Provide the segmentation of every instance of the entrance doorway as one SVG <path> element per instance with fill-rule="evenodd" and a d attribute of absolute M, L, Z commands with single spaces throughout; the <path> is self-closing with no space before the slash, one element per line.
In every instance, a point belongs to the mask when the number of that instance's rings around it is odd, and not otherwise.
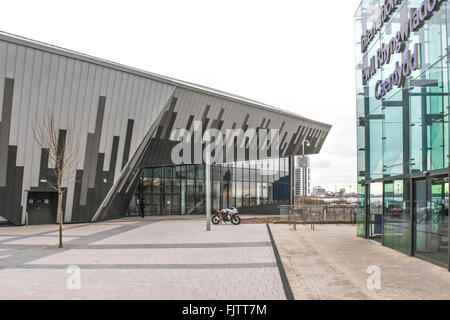
<path fill-rule="evenodd" d="M 369 191 L 369 204 L 368 202 L 369 210 L 369 238 L 373 240 L 382 243 L 383 223 L 383 183 L 381 182 L 370 184 L 368 189 Z"/>
<path fill-rule="evenodd" d="M 416 256 L 443 266 L 448 267 L 449 233 L 449 218 L 448 214 L 449 210 L 449 181 L 448 177 L 434 177 L 428 179 L 416 180 L 414 185 L 414 252 Z"/>
<path fill-rule="evenodd" d="M 29 192 L 28 195 L 27 209 L 28 215 L 28 224 L 32 225 L 55 224 L 57 219 L 56 220 L 57 212 L 57 192 Z"/>

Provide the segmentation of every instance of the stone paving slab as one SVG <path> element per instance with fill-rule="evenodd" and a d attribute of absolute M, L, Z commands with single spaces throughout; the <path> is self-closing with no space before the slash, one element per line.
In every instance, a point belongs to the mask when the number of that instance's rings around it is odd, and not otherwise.
<path fill-rule="evenodd" d="M 15 227 L 17 226 L 9 227 L 0 227 L 0 236 L 20 236 L 35 235 L 39 233 L 46 232 L 50 232 L 54 231 L 57 227 L 56 225 L 37 225 L 39 226 L 25 227 L 27 226 Z"/>
<path fill-rule="evenodd" d="M 190 269 L 172 270 L 101 270 L 84 270 L 81 274 L 81 290 L 68 290 L 66 286 L 67 276 L 66 270 L 51 270 L 52 276 L 48 276 L 48 270 L 4 270 L 0 282 L 1 288 L 10 288 L 7 296 L 0 292 L 1 299 L 58 299 L 62 297 L 66 299 L 133 299 L 172 299 L 181 300 L 185 299 L 218 300 L 226 299 L 249 300 L 257 299 L 268 300 L 281 300 L 285 298 L 280 281 L 276 281 L 279 271 L 275 268 L 261 268 L 255 273 L 255 269 L 217 270 L 195 270 Z"/>
<path fill-rule="evenodd" d="M 86 236 L 94 234 L 103 231 L 107 231 L 115 228 L 118 227 L 118 224 L 104 224 L 102 223 L 101 225 L 93 224 L 86 225 L 82 227 L 67 230 L 64 234 L 67 237 L 72 237 Z M 48 233 L 48 236 L 59 236 L 58 230 L 54 232 L 52 232 Z M 130 224 L 131 224 L 131 222 L 129 223 L 121 222 L 121 225 Z"/>
<path fill-rule="evenodd" d="M 14 238 L 14 236 L 0 236 L 0 241 L 6 241 L 10 240 Z M 1 233 L 1 229 L 0 231 Z"/>
<path fill-rule="evenodd" d="M 20 238 L 17 240 L 11 239 L 11 241 L 7 241 L 3 244 L 10 245 L 46 245 L 48 246 L 53 245 L 57 245 L 59 240 L 58 241 L 58 237 L 37 236 L 35 237 Z M 77 239 L 76 237 L 72 237 L 64 236 L 64 241 L 69 241 Z"/>
<path fill-rule="evenodd" d="M 278 224 L 270 226 L 290 284 L 296 300 L 306 300 L 365 299 L 369 300 L 428 299 L 450 299 L 450 273 L 445 269 L 419 259 L 408 256 L 374 242 L 356 237 L 356 228 L 348 225 L 338 226 L 332 225 L 316 226 L 314 231 L 308 226 L 299 225 L 296 232 L 292 230 L 292 226 Z M 381 271 L 381 289 L 370 290 L 367 286 L 367 281 L 370 276 L 367 272 L 370 266 L 378 266 Z"/>
<path fill-rule="evenodd" d="M 197 264 L 201 261 L 201 264 L 236 264 L 259 263 L 265 263 L 273 261 L 273 248 L 271 246 L 259 248 L 217 248 L 209 249 L 205 248 L 195 249 L 188 248 L 176 249 L 126 249 L 126 259 L 123 258 L 124 249 L 96 249 L 92 250 L 88 249 L 71 250 L 55 255 L 50 256 L 30 262 L 29 264 L 39 264 L 44 265 L 59 264 L 68 265 L 79 264 L 106 265 L 108 264 L 113 265 L 136 264 Z M 239 250 L 240 255 L 236 255 L 236 250 Z"/>
<path fill-rule="evenodd" d="M 204 220 L 164 220 L 157 223 L 159 228 L 153 228 L 151 233 L 147 227 L 143 226 L 132 231 L 132 237 L 125 232 L 111 237 L 106 238 L 92 244 L 112 244 L 116 243 L 127 244 L 160 243 L 195 243 L 250 242 L 271 242 L 267 232 L 260 231 L 266 228 L 265 225 L 251 225 L 245 226 L 241 225 L 237 227 L 230 224 L 216 226 L 212 226 L 213 232 L 209 233 L 205 233 L 205 224 Z M 155 221 L 150 218 L 145 221 Z"/>
<path fill-rule="evenodd" d="M 7 250 L 8 255 L 0 259 L 0 299 L 221 299 L 238 299 L 242 300 L 265 299 L 286 299 L 279 271 L 266 225 L 216 225 L 210 233 L 205 232 L 205 220 L 195 219 L 125 219 L 103 223 L 69 226 L 65 232 L 72 237 L 65 237 L 65 249 L 57 249 L 55 245 L 49 245 L 47 241 L 55 241 L 55 226 L 44 226 L 14 229 L 14 241 L 0 242 L 0 250 Z M 81 270 L 81 290 L 69 290 L 66 283 L 72 276 L 67 271 L 70 265 L 77 265 Z M 35 228 L 36 233 L 29 232 Z"/>

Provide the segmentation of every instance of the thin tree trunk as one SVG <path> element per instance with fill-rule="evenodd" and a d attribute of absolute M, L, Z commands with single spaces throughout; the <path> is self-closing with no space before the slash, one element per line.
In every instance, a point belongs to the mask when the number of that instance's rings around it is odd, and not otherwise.
<path fill-rule="evenodd" d="M 59 248 L 63 248 L 62 228 L 63 224 L 62 205 L 62 192 L 58 192 L 58 206 L 59 232 Z"/>
<path fill-rule="evenodd" d="M 61 171 L 59 171 L 58 176 L 57 189 L 58 187 L 58 207 L 57 212 L 58 210 L 59 231 L 59 248 L 63 248 L 63 244 L 62 231 L 63 224 L 62 205 L 62 200 L 63 194 L 62 190 Z"/>

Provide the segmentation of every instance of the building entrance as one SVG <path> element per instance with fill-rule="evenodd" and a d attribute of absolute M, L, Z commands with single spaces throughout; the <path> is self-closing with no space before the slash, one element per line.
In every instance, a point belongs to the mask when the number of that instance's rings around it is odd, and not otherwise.
<path fill-rule="evenodd" d="M 414 251 L 415 255 L 424 259 L 448 267 L 449 241 L 449 181 L 448 177 L 439 177 L 415 181 L 414 200 Z"/>
<path fill-rule="evenodd" d="M 370 216 L 369 221 L 369 237 L 374 240 L 378 242 L 382 242 L 383 222 L 383 182 L 374 183 L 370 184 L 369 190 L 370 194 L 369 199 L 369 212 Z"/>
<path fill-rule="evenodd" d="M 28 195 L 27 209 L 28 215 L 28 225 L 56 224 L 57 206 L 57 192 L 29 192 Z"/>

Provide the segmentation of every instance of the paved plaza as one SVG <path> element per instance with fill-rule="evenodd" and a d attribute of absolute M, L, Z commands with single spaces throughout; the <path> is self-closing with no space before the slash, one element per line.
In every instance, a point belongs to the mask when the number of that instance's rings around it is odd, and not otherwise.
<path fill-rule="evenodd" d="M 407 256 L 373 242 L 357 238 L 354 226 L 317 225 L 314 231 L 308 226 L 299 225 L 297 231 L 293 231 L 291 226 L 280 224 L 270 224 L 270 232 L 265 224 L 243 224 L 239 226 L 225 225 L 213 226 L 212 232 L 206 232 L 204 219 L 193 217 L 164 218 L 128 219 L 91 224 L 66 225 L 64 231 L 65 249 L 57 249 L 57 226 L 9 227 L 0 227 L 0 299 L 205 299 L 220 300 L 287 299 L 293 296 L 300 300 L 347 299 L 450 299 L 450 273 L 445 269 L 415 258 Z M 381 272 L 380 289 L 368 289 L 367 280 L 370 276 L 366 270 L 371 266 L 378 267 Z M 76 270 L 80 270 L 79 282 L 75 281 Z M 276 251 L 271 241 L 271 233 L 276 243 Z M 277 251 L 282 259 L 277 261 Z"/>
<path fill-rule="evenodd" d="M 303 300 L 344 299 L 390 300 L 407 299 L 450 299 L 450 273 L 445 269 L 419 259 L 405 255 L 374 242 L 362 239 L 356 237 L 356 228 L 348 225 L 342 225 L 338 227 L 334 225 L 316 225 L 314 231 L 308 226 L 299 225 L 297 231 L 293 231 L 292 226 L 284 225 L 272 225 L 271 228 L 295 299 Z M 367 281 L 371 274 L 367 273 L 369 267 L 379 268 L 380 274 L 380 289 L 368 290 Z M 371 286 L 377 282 L 369 281 Z"/>
<path fill-rule="evenodd" d="M 205 233 L 205 222 L 201 219 L 125 219 L 94 224 L 68 225 L 64 227 L 65 250 L 57 249 L 57 226 L 0 227 L 0 299 L 220 299 L 236 299 L 240 300 L 255 299 L 286 299 L 285 293 L 268 230 L 266 225 L 227 225 L 213 226 L 213 232 Z M 77 287 L 76 268 L 80 269 L 80 288 Z"/>

